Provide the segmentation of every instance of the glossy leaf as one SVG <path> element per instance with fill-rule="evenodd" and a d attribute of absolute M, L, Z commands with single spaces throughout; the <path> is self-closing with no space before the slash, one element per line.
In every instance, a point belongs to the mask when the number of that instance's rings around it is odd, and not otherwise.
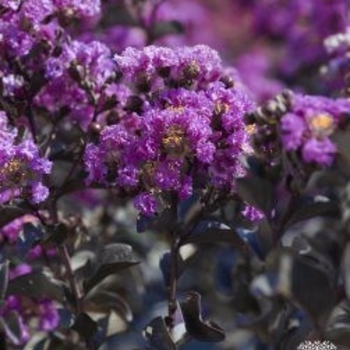
<path fill-rule="evenodd" d="M 145 327 L 144 331 L 144 335 L 150 344 L 152 348 L 159 350 L 176 350 L 176 346 L 173 341 L 169 333 L 164 320 L 162 317 L 158 317 L 153 320 Z"/>
<path fill-rule="evenodd" d="M 223 331 L 219 326 L 212 322 L 203 322 L 201 312 L 201 307 L 200 302 L 201 298 L 199 293 L 195 292 L 189 292 L 187 295 L 185 300 L 180 304 L 186 328 L 189 335 L 197 340 L 205 342 L 219 342 L 225 340 L 225 335 Z"/>
<path fill-rule="evenodd" d="M 0 212 L 0 227 L 2 227 L 9 223 L 15 219 L 24 215 L 28 213 L 29 212 L 29 208 L 23 208 L 12 206 L 2 206 Z"/>
<path fill-rule="evenodd" d="M 249 204 L 266 214 L 270 214 L 274 204 L 274 189 L 271 183 L 267 180 L 263 178 L 257 177 L 246 177 L 242 178 L 236 179 L 237 192 L 241 198 Z"/>
<path fill-rule="evenodd" d="M 290 226 L 301 221 L 310 219 L 315 217 L 322 216 L 339 217 L 340 213 L 340 209 L 336 202 L 332 201 L 327 202 L 315 202 L 311 204 L 306 205 L 302 205 L 302 206 L 298 208 L 287 222 L 286 227 Z"/>
<path fill-rule="evenodd" d="M 192 244 L 211 243 L 229 243 L 233 247 L 245 255 L 249 255 L 250 248 L 247 242 L 245 242 L 235 230 L 224 224 L 217 221 L 201 221 L 194 230 L 192 234 L 186 238 L 183 242 L 183 244 L 187 244 L 192 243 Z"/>
<path fill-rule="evenodd" d="M 0 264 L 0 301 L 4 299 L 6 294 L 7 286 L 8 288 L 9 269 L 9 261 L 7 261 L 5 262 Z"/>
<path fill-rule="evenodd" d="M 60 223 L 56 225 L 50 227 L 49 235 L 47 239 L 45 240 L 48 242 L 53 242 L 58 245 L 63 244 L 66 239 L 67 239 L 69 235 L 69 231 L 68 227 L 64 224 L 62 223 Z"/>
<path fill-rule="evenodd" d="M 92 339 L 95 334 L 96 333 L 98 328 L 97 324 L 88 314 L 84 313 L 80 313 L 77 317 L 75 322 L 71 328 L 77 332 L 83 339 L 88 340 Z"/>
<path fill-rule="evenodd" d="M 345 300 L 335 307 L 328 322 L 328 326 L 326 332 L 326 337 L 335 344 L 341 346 L 350 346 L 350 304 L 348 300 Z"/>
<path fill-rule="evenodd" d="M 11 340 L 11 342 L 17 345 L 18 345 L 22 344 L 24 335 L 23 321 L 20 318 L 17 312 L 13 310 L 6 314 L 6 318 L 0 317 L 0 330 L 5 333 L 7 337 Z"/>
<path fill-rule="evenodd" d="M 86 293 L 108 276 L 115 274 L 124 269 L 138 264 L 138 261 L 135 261 L 132 254 L 132 250 L 131 246 L 124 244 L 116 244 L 111 244 L 104 247 L 98 256 L 94 275 L 84 284 L 84 288 Z"/>
<path fill-rule="evenodd" d="M 49 277 L 41 272 L 35 272 L 20 276 L 10 281 L 8 287 L 7 294 L 19 295 L 36 298 L 47 298 L 55 300 L 62 302 L 65 298 L 64 294 L 63 285 L 59 282 Z"/>

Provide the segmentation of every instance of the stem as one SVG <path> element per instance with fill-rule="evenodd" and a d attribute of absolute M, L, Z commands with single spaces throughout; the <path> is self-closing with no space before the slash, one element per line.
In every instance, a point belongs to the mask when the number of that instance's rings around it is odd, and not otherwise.
<path fill-rule="evenodd" d="M 276 228 L 274 231 L 273 240 L 274 245 L 277 246 L 281 237 L 283 234 L 285 227 L 289 220 L 291 218 L 295 211 L 295 209 L 298 203 L 299 197 L 297 194 L 293 193 L 292 192 L 290 200 L 287 207 Z"/>
<path fill-rule="evenodd" d="M 71 265 L 71 261 L 67 247 L 64 243 L 58 246 L 59 254 L 61 258 L 65 268 L 67 277 L 70 287 L 75 299 L 75 305 L 76 313 L 78 314 L 82 312 L 82 295 L 77 281 L 73 270 Z M 58 215 L 57 211 L 56 200 L 51 203 L 50 211 L 51 217 L 54 224 L 58 224 Z"/>
<path fill-rule="evenodd" d="M 168 287 L 168 313 L 167 324 L 170 331 L 174 328 L 174 321 L 175 315 L 177 308 L 177 286 L 178 264 L 179 242 L 176 238 L 176 233 L 172 234 L 172 239 L 170 255 L 170 279 Z"/>
<path fill-rule="evenodd" d="M 82 311 L 82 295 L 74 274 L 71 264 L 71 262 L 67 247 L 65 244 L 63 244 L 59 246 L 59 250 L 60 256 L 63 262 L 66 269 L 66 272 L 67 278 L 69 282 L 70 288 L 73 293 L 75 299 L 76 305 L 76 310 L 77 314 L 81 313 Z"/>

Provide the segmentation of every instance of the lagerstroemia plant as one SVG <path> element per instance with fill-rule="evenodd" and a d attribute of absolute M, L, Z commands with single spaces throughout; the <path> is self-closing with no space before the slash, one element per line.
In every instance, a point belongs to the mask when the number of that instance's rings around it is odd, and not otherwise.
<path fill-rule="evenodd" d="M 136 1 L 0 0 L 0 349 L 48 350 L 61 349 L 155 349 L 160 350 L 195 349 L 203 345 L 210 349 L 296 349 L 303 341 L 328 341 L 340 348 L 349 348 L 349 215 L 350 137 L 349 61 L 349 31 L 346 27 L 346 0 L 290 1 L 289 5 L 280 0 L 235 2 L 151 0 Z M 201 14 L 184 13 L 187 7 Z M 237 61 L 237 69 L 231 66 L 230 61 Z"/>

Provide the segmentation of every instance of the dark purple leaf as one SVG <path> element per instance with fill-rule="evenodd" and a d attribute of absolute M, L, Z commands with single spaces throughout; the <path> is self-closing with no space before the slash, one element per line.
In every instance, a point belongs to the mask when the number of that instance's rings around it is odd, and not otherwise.
<path fill-rule="evenodd" d="M 35 272 L 20 276 L 10 281 L 8 287 L 7 293 L 10 295 L 19 295 L 36 298 L 47 298 L 55 300 L 61 302 L 65 299 L 63 285 L 58 281 L 48 276 L 41 272 Z"/>
<path fill-rule="evenodd" d="M 191 235 L 186 238 L 183 242 L 183 245 L 191 243 L 195 244 L 208 243 L 228 243 L 243 254 L 248 255 L 250 251 L 250 247 L 240 236 L 235 230 L 224 224 L 217 221 L 201 221 L 195 228 Z"/>
<path fill-rule="evenodd" d="M 324 216 L 339 217 L 340 213 L 340 209 L 337 203 L 333 201 L 327 202 L 315 202 L 311 204 L 307 205 L 302 205 L 296 210 L 288 221 L 285 227 L 288 227 L 298 222 L 320 216 Z"/>
<path fill-rule="evenodd" d="M 273 185 L 267 180 L 263 178 L 257 177 L 246 177 L 237 179 L 236 180 L 237 192 L 244 201 L 268 215 L 270 214 L 272 209 L 273 209 L 275 198 Z"/>
<path fill-rule="evenodd" d="M 197 340 L 205 342 L 219 342 L 225 340 L 225 335 L 223 331 L 219 326 L 212 322 L 203 322 L 201 312 L 201 307 L 200 302 L 201 298 L 199 293 L 195 292 L 189 292 L 186 297 L 184 301 L 180 304 L 187 332 L 191 336 Z"/>
<path fill-rule="evenodd" d="M 75 322 L 71 328 L 77 332 L 83 339 L 88 340 L 92 339 L 96 333 L 98 329 L 98 325 L 97 324 L 88 314 L 84 313 L 80 313 L 77 317 L 76 321 Z"/>
<path fill-rule="evenodd" d="M 169 333 L 164 320 L 162 317 L 158 317 L 153 320 L 145 327 L 144 331 L 144 335 L 150 344 L 152 348 L 159 350 L 176 350 L 176 346 L 173 341 Z"/>
<path fill-rule="evenodd" d="M 17 345 L 21 345 L 23 341 L 24 337 L 25 330 L 24 329 L 23 322 L 20 317 L 18 313 L 15 311 L 9 311 L 11 312 L 7 313 L 5 318 L 1 317 L 0 318 L 0 330 L 5 333 L 8 338 L 13 344 Z"/>
<path fill-rule="evenodd" d="M 0 209 L 0 227 L 2 227 L 9 223 L 15 219 L 22 216 L 26 214 L 30 211 L 29 208 L 23 208 L 12 206 L 1 206 Z"/>
<path fill-rule="evenodd" d="M 7 286 L 8 288 L 9 269 L 9 261 L 7 261 L 5 262 L 0 264 L 0 301 L 3 300 L 4 300 L 6 294 Z"/>
<path fill-rule="evenodd" d="M 132 253 L 132 247 L 126 244 L 122 244 L 114 243 L 104 247 L 98 256 L 94 275 L 84 284 L 84 288 L 87 294 L 90 290 L 105 278 L 110 275 L 115 274 L 124 269 L 138 264 L 138 262 L 134 260 Z"/>

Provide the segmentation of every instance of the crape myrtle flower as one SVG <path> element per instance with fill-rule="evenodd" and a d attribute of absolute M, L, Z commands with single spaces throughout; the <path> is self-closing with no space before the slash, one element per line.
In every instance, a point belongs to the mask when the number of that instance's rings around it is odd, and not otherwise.
<path fill-rule="evenodd" d="M 230 191 L 234 191 L 234 178 L 246 174 L 240 159 L 248 144 L 248 138 L 243 121 L 244 113 L 252 110 L 254 105 L 234 70 L 233 79 L 229 79 L 217 53 L 203 44 L 198 46 L 174 49 L 152 46 L 139 50 L 130 47 L 120 55 L 114 56 L 125 83 L 129 85 L 133 95 L 128 100 L 126 112 L 120 120 L 115 124 L 104 127 L 99 136 L 98 142 L 88 144 L 84 157 L 88 183 L 95 183 L 121 188 L 134 196 L 134 206 L 144 214 L 151 216 L 167 203 L 167 194 L 174 192 L 179 200 L 189 198 L 195 190 L 210 185 Z"/>
<path fill-rule="evenodd" d="M 19 337 L 14 337 L 9 330 L 5 329 L 6 334 L 9 340 L 16 345 L 23 345 L 30 340 L 31 336 L 39 331 L 53 331 L 59 326 L 60 318 L 56 305 L 52 300 L 45 298 L 33 298 L 20 295 L 7 295 L 0 309 L 0 316 L 6 320 L 6 318 L 11 316 L 11 313 L 15 312 L 18 317 L 19 333 Z M 26 264 L 21 264 L 9 270 L 9 277 L 10 281 L 22 276 L 26 275 L 32 272 L 32 267 Z"/>
<path fill-rule="evenodd" d="M 19 57 L 24 56 L 30 53 L 34 46 L 40 43 L 52 44 L 60 30 L 58 22 L 50 19 L 56 13 L 57 9 L 52 0 L 27 0 L 25 1 L 6 1 L 1 3 L 3 10 L 0 16 L 0 31 L 1 35 L 0 46 L 0 52 L 7 57 L 12 56 Z"/>
<path fill-rule="evenodd" d="M 323 40 L 328 36 L 344 30 L 347 22 L 347 13 L 348 7 L 347 0 L 311 0 L 307 1 L 301 0 L 292 0 L 287 2 L 282 0 L 258 0 L 253 3 L 253 22 L 257 35 L 267 36 L 276 41 L 276 39 L 283 43 L 283 48 L 284 54 L 282 55 L 281 68 L 284 73 L 290 76 L 298 72 L 299 69 L 313 65 L 319 66 L 326 58 L 326 52 L 323 46 Z"/>
<path fill-rule="evenodd" d="M 275 153 L 279 154 L 281 145 L 286 152 L 294 152 L 305 164 L 312 164 L 320 166 L 330 166 L 338 149 L 331 139 L 332 134 L 336 131 L 340 123 L 350 110 L 350 100 L 345 98 L 332 99 L 322 96 L 314 96 L 288 92 L 287 91 L 270 100 L 256 111 L 247 117 L 247 122 L 255 127 L 252 140 L 256 150 L 262 149 L 266 152 L 274 148 Z"/>
<path fill-rule="evenodd" d="M 49 191 L 47 187 L 42 182 L 43 176 L 50 173 L 51 169 L 51 162 L 39 155 L 39 150 L 32 140 L 29 136 L 25 137 L 20 141 L 17 140 L 18 133 L 16 129 L 9 126 L 5 112 L 0 112 L 0 203 L 7 202 L 16 197 L 24 197 L 29 199 L 32 203 L 36 204 L 42 202 L 48 197 Z"/>
<path fill-rule="evenodd" d="M 99 102 L 107 99 L 111 96 L 115 95 L 115 90 L 121 90 L 118 86 L 113 89 L 110 85 L 110 81 L 114 79 L 115 64 L 112 60 L 112 55 L 108 47 L 99 42 L 95 41 L 88 44 L 75 40 L 63 44 L 59 57 L 50 57 L 45 63 L 45 74 L 48 82 L 35 98 L 35 103 L 47 109 L 53 113 L 67 106 L 69 107 L 69 114 L 70 120 L 76 120 L 85 130 L 95 115 L 96 110 L 100 108 Z"/>
<path fill-rule="evenodd" d="M 350 100 L 341 98 L 337 99 L 332 99 L 320 96 L 311 96 L 295 94 L 293 98 L 293 102 L 290 111 L 282 117 L 280 126 L 282 142 L 283 147 L 288 151 L 293 151 L 300 150 L 302 159 L 306 163 L 315 163 L 322 166 L 328 166 L 332 164 L 336 151 L 336 145 L 331 141 L 330 137 L 336 129 L 344 114 L 350 112 Z"/>
<path fill-rule="evenodd" d="M 328 37 L 324 41 L 324 45 L 326 50 L 328 54 L 328 61 L 322 68 L 322 72 L 325 77 L 328 78 L 334 87 L 339 88 L 344 88 L 344 78 L 345 76 L 345 92 L 348 97 L 349 95 L 349 79 L 348 79 L 350 71 L 350 27 L 347 27 L 344 31 L 334 34 Z"/>
<path fill-rule="evenodd" d="M 101 11 L 101 0 L 52 0 L 58 11 L 62 12 L 65 16 L 70 17 L 74 17 L 83 19 L 93 17 L 99 16 Z"/>

